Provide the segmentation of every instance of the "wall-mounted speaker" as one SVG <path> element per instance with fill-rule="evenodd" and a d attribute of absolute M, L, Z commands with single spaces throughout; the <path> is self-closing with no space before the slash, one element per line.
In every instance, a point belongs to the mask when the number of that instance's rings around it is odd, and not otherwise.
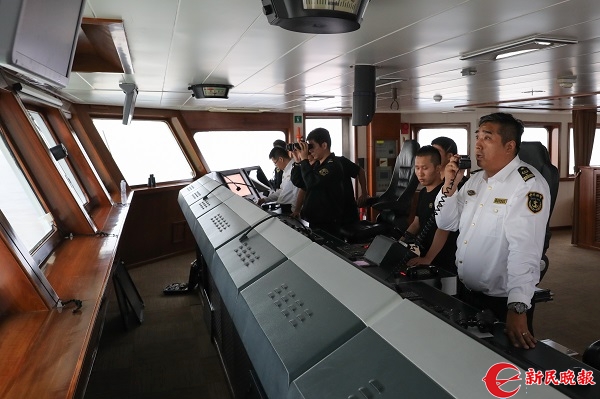
<path fill-rule="evenodd" d="M 371 65 L 355 65 L 354 68 L 355 71 L 354 80 L 353 105 L 352 110 L 352 122 L 353 126 L 366 126 L 371 122 L 375 112 L 376 104 L 375 82 L 376 80 L 375 71 L 375 67 Z"/>

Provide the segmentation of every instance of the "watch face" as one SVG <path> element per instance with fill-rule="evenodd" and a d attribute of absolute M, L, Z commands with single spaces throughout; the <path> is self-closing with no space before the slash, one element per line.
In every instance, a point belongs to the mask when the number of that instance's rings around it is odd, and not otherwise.
<path fill-rule="evenodd" d="M 527 306 L 523 303 L 519 303 L 511 303 L 508 305 L 508 309 L 515 311 L 518 314 L 522 314 L 526 312 L 527 310 Z"/>

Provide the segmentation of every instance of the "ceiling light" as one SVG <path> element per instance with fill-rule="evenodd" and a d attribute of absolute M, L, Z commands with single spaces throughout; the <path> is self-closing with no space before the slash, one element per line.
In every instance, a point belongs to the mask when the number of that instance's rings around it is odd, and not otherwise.
<path fill-rule="evenodd" d="M 377 77 L 376 80 L 376 87 L 382 87 L 387 85 L 399 83 L 404 82 L 409 80 L 406 78 L 393 78 Z M 385 82 L 383 83 L 377 83 L 379 82 Z"/>
<path fill-rule="evenodd" d="M 323 34 L 342 33 L 355 31 L 359 28 L 368 4 L 370 0 L 336 1 L 310 0 L 299 1 L 279 0 L 262 0 L 263 10 L 270 24 L 279 26 L 287 30 L 304 33 Z"/>
<path fill-rule="evenodd" d="M 258 113 L 269 112 L 270 110 L 271 109 L 255 108 L 225 108 L 213 107 L 209 107 L 208 110 L 210 112 L 221 112 L 242 113 Z"/>
<path fill-rule="evenodd" d="M 326 111 L 348 111 L 352 109 L 352 107 L 335 106 L 337 107 L 331 107 L 323 109 Z"/>
<path fill-rule="evenodd" d="M 577 40 L 558 38 L 553 38 L 537 36 L 531 36 L 499 44 L 483 49 L 461 54 L 460 59 L 465 60 L 471 59 L 494 60 L 505 58 L 538 50 L 554 48 L 570 44 L 576 44 Z"/>
<path fill-rule="evenodd" d="M 307 96 L 302 100 L 308 102 L 313 102 L 320 101 L 328 99 L 335 98 L 335 96 L 319 95 L 314 95 L 310 96 Z"/>
<path fill-rule="evenodd" d="M 577 77 L 574 75 L 568 75 L 557 78 L 557 82 L 561 88 L 572 88 L 573 84 L 576 83 Z"/>

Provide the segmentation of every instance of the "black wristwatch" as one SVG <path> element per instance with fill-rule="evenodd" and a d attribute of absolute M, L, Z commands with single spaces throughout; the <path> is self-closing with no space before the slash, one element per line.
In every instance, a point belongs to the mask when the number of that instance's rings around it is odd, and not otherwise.
<path fill-rule="evenodd" d="M 526 312 L 527 310 L 527 306 L 525 303 L 519 302 L 512 302 L 507 305 L 508 310 L 511 310 L 518 314 L 522 314 Z"/>

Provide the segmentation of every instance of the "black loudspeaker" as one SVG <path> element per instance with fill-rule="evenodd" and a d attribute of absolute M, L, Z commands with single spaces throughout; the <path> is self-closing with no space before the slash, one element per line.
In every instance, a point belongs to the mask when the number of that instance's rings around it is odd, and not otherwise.
<path fill-rule="evenodd" d="M 375 112 L 376 106 L 375 79 L 375 67 L 370 65 L 355 65 L 353 101 L 352 116 L 352 122 L 353 126 L 366 126 L 371 122 Z"/>
<path fill-rule="evenodd" d="M 371 262 L 376 264 L 383 269 L 392 269 L 396 266 L 398 266 L 405 262 L 409 259 L 416 256 L 404 242 L 399 242 L 394 239 L 382 235 L 378 235 L 374 239 L 365 253 L 364 257 Z"/>

